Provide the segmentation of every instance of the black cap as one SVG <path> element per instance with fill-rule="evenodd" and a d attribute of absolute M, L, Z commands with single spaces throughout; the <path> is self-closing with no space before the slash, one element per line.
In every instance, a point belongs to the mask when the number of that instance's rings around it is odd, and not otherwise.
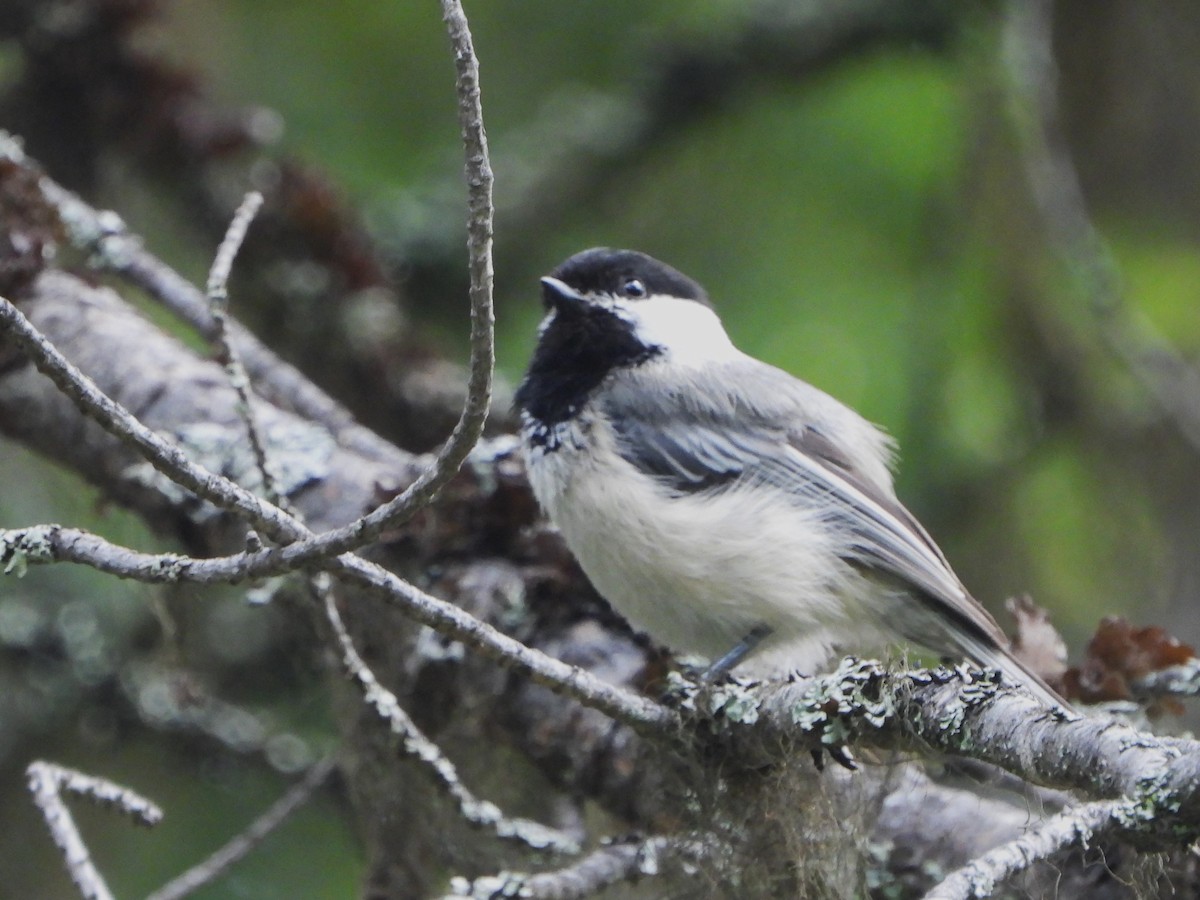
<path fill-rule="evenodd" d="M 707 294 L 698 283 L 670 266 L 641 252 L 600 247 L 586 250 L 571 256 L 550 273 L 550 277 L 558 280 L 582 294 L 607 294 L 621 297 L 626 284 L 632 280 L 639 280 L 650 295 L 663 295 L 692 300 L 709 306 Z"/>

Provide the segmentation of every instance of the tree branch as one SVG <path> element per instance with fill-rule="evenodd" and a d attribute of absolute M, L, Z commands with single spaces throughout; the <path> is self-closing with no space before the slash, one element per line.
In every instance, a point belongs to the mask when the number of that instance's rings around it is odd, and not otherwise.
<path fill-rule="evenodd" d="M 291 544 L 286 550 L 273 549 L 226 558 L 226 572 L 241 571 L 244 577 L 262 578 L 292 571 L 316 559 L 332 557 L 376 540 L 384 531 L 395 528 L 425 506 L 456 473 L 481 434 L 488 410 L 494 364 L 491 268 L 491 218 L 479 209 L 490 205 L 491 177 L 486 158 L 468 147 L 471 200 L 471 377 L 460 420 L 436 457 L 399 495 L 348 525 L 307 539 L 283 518 L 268 523 L 266 507 L 243 511 L 253 526 L 281 544 Z M 47 197 L 56 197 L 64 223 L 84 231 L 76 240 L 126 268 L 131 259 L 139 260 L 139 272 L 154 272 L 156 286 L 190 310 L 194 301 L 204 302 L 202 296 L 170 269 L 146 253 L 113 214 L 99 214 L 43 177 L 40 184 Z M 18 344 L 61 389 L 74 381 L 79 386 L 79 375 L 31 331 L 6 312 L 4 326 Z M 144 430 L 133 417 L 121 424 L 99 397 L 91 404 L 104 428 L 121 428 L 122 439 L 147 453 Z M 237 503 L 214 483 L 204 483 L 212 474 L 206 472 L 200 481 L 185 477 L 179 483 L 223 509 L 236 509 Z M 11 137 L 0 132 L 0 154 L 17 164 L 26 165 L 25 157 Z M 232 346 L 244 357 L 255 352 L 253 347 L 240 340 L 232 322 L 226 324 Z M 222 330 L 205 303 L 204 335 L 216 341 Z M 486 154 L 486 142 L 477 145 Z M 159 468 L 152 456 L 146 459 Z"/>
<path fill-rule="evenodd" d="M 400 740 L 403 755 L 419 764 L 424 772 L 431 778 L 439 792 L 453 802 L 460 816 L 472 827 L 487 831 L 502 840 L 512 841 L 538 853 L 573 854 L 580 852 L 577 842 L 557 830 L 529 820 L 508 817 L 494 804 L 477 798 L 460 779 L 456 768 L 435 743 L 425 736 L 401 706 L 394 694 L 381 684 L 358 653 L 338 611 L 334 594 L 327 583 L 313 589 L 322 597 L 327 619 L 339 644 L 344 668 L 362 692 L 364 701 Z"/>
<path fill-rule="evenodd" d="M 596 850 L 569 866 L 552 872 L 536 873 L 507 872 L 469 880 L 459 877 L 452 879 L 451 892 L 440 900 L 488 900 L 499 897 L 517 897 L 535 900 L 583 900 L 617 884 L 639 881 L 657 876 L 668 860 L 682 856 L 695 856 L 703 852 L 692 842 L 681 842 L 673 838 L 655 837 L 641 840 L 629 839 L 612 842 Z"/>
<path fill-rule="evenodd" d="M 35 803 L 41 811 L 55 844 L 59 847 L 70 876 L 83 897 L 89 900 L 112 900 L 112 895 L 102 877 L 91 862 L 90 854 L 62 797 L 64 792 L 91 800 L 101 806 L 122 812 L 140 825 L 153 826 L 161 820 L 162 812 L 155 804 L 129 789 L 97 776 L 93 776 L 43 761 L 34 761 L 26 770 L 28 787 Z"/>
<path fill-rule="evenodd" d="M 700 702 L 699 710 L 718 716 L 734 757 L 752 762 L 766 753 L 769 758 L 805 747 L 857 742 L 898 750 L 933 751 L 985 761 L 1037 784 L 1082 791 L 1094 798 L 1116 798 L 1128 804 L 1127 828 L 1139 827 L 1148 845 L 1174 846 L 1186 835 L 1200 836 L 1200 741 L 1156 737 L 1111 719 L 1073 715 L 1043 707 L 1022 689 L 1002 686 L 994 676 L 968 667 L 890 673 L 877 663 L 846 658 L 834 673 L 798 683 L 733 685 L 706 698 L 686 697 L 685 703 Z"/>
<path fill-rule="evenodd" d="M 263 202 L 262 194 L 252 192 L 247 194 L 233 217 L 211 265 L 206 287 L 206 293 L 215 328 L 213 344 L 218 362 L 224 366 L 229 383 L 238 396 L 238 407 L 261 480 L 264 497 L 273 504 L 292 514 L 286 499 L 280 494 L 273 461 L 269 458 L 257 421 L 250 394 L 250 380 L 237 350 L 229 340 L 228 325 L 228 280 L 237 254 L 244 240 L 248 229 Z"/>
<path fill-rule="evenodd" d="M 972 898 L 992 896 L 1005 880 L 1026 871 L 1036 863 L 1050 858 L 1064 849 L 1076 845 L 1086 845 L 1098 835 L 1120 829 L 1121 804 L 1115 801 L 1101 801 L 1074 806 L 1032 827 L 1021 837 L 995 848 L 952 873 L 925 895 L 924 900 L 968 900 Z"/>
<path fill-rule="evenodd" d="M 403 609 L 410 617 L 483 652 L 486 656 L 641 729 L 670 730 L 676 718 L 661 706 L 604 683 L 577 668 L 566 665 L 529 648 L 447 602 L 430 595 L 383 568 L 349 553 L 322 562 L 334 574 L 374 593 Z M 53 347 L 10 302 L 0 297 L 0 329 L 10 337 L 84 414 L 93 418 L 108 431 L 134 447 L 156 470 L 219 506 L 236 511 L 274 540 L 298 540 L 313 536 L 300 521 L 235 484 L 191 462 L 177 446 L 162 439 L 107 396 Z M 149 567 L 153 582 L 188 581 L 204 570 L 208 562 L 191 558 L 130 556 L 134 552 L 121 547 L 123 558 L 139 560 L 127 574 L 131 577 Z M 221 570 L 220 578 L 205 576 L 205 580 L 238 581 L 257 573 L 249 567 Z M 82 542 L 94 548 L 101 546 L 97 537 Z M 110 558 L 117 555 L 106 546 Z"/>

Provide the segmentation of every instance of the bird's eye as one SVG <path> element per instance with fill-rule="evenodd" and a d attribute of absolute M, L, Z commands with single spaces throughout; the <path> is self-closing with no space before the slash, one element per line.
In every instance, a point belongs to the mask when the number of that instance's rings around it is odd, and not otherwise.
<path fill-rule="evenodd" d="M 642 281 L 638 279 L 629 279 L 624 284 L 622 288 L 623 293 L 626 297 L 633 298 L 643 298 L 648 295 L 646 288 Z"/>

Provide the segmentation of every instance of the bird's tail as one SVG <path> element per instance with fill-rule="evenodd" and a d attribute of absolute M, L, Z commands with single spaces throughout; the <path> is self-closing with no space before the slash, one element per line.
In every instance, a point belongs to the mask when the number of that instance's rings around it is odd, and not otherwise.
<path fill-rule="evenodd" d="M 1045 705 L 1052 707 L 1060 707 L 1069 712 L 1074 712 L 1073 707 L 1039 675 L 1012 654 L 1008 648 L 987 642 L 973 636 L 961 634 L 956 636 L 964 653 L 983 666 L 999 669 L 1008 680 L 1024 686 Z"/>

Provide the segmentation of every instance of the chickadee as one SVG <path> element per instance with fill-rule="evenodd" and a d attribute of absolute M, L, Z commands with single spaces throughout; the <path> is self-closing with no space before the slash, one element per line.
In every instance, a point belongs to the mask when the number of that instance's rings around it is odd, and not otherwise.
<path fill-rule="evenodd" d="M 1051 706 L 1064 702 L 1044 681 L 1010 654 L 1005 636 L 991 615 L 967 592 L 930 536 L 894 495 L 891 439 L 854 411 L 811 385 L 739 351 L 731 342 L 699 283 L 640 252 L 595 248 L 572 256 L 541 281 L 546 314 L 532 361 L 516 395 L 532 490 L 599 592 L 635 626 L 669 647 L 762 677 L 823 665 L 846 646 L 876 647 L 904 641 L 997 668 Z"/>

